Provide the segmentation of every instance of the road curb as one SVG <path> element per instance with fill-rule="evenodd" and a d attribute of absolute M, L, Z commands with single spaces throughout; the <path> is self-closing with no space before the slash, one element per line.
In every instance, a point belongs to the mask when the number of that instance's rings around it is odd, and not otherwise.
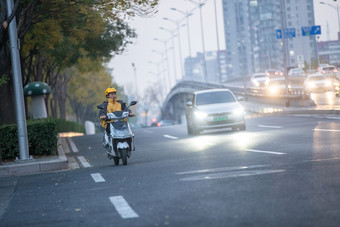
<path fill-rule="evenodd" d="M 66 156 L 62 145 L 61 140 L 66 139 L 58 137 L 57 149 L 58 155 L 53 157 L 47 158 L 34 159 L 30 160 L 17 161 L 9 163 L 5 163 L 4 165 L 0 165 L 0 177 L 23 175 L 40 173 L 54 171 L 68 169 L 68 161 Z"/>

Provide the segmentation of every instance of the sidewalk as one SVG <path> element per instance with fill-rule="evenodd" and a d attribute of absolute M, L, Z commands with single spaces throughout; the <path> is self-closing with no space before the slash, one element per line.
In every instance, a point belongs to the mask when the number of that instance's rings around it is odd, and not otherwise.
<path fill-rule="evenodd" d="M 58 148 L 58 155 L 51 157 L 33 159 L 27 160 L 23 160 L 25 161 L 20 160 L 12 162 L 7 162 L 0 166 L 0 177 L 20 175 L 24 175 L 40 173 L 54 171 L 59 170 L 68 169 L 68 163 L 67 158 L 65 155 L 64 150 L 67 145 L 65 138 L 60 137 L 57 144 Z"/>
<path fill-rule="evenodd" d="M 2 165 L 0 165 L 0 177 L 33 174 L 61 170 L 68 169 L 68 162 L 67 158 L 65 154 L 69 148 L 65 137 L 59 137 L 58 146 L 58 155 L 53 157 L 45 158 L 41 158 L 30 160 L 9 162 Z M 278 106 L 242 101 L 241 103 L 249 114 L 253 113 L 256 114 L 340 114 L 340 106 L 334 106 L 324 105 L 304 107 L 296 107 L 292 106 L 290 107 Z"/>

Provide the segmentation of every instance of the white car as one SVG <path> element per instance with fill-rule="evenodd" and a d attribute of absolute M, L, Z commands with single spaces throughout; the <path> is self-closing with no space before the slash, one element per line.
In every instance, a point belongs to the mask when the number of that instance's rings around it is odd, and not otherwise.
<path fill-rule="evenodd" d="M 232 128 L 233 131 L 237 129 L 242 130 L 246 130 L 245 112 L 243 107 L 235 97 L 233 93 L 228 89 L 212 89 L 208 90 L 197 91 L 193 93 L 191 101 L 187 102 L 186 107 L 186 112 L 187 128 L 188 134 L 192 134 L 197 135 L 203 130 L 223 128 Z"/>
<path fill-rule="evenodd" d="M 304 77 L 305 76 L 305 72 L 300 68 L 293 68 L 289 70 L 288 75 L 289 76 L 300 76 Z"/>
<path fill-rule="evenodd" d="M 320 67 L 319 72 L 321 74 L 325 75 L 327 77 L 336 77 L 338 72 L 338 70 L 335 66 L 331 65 L 327 65 L 327 66 Z"/>
<path fill-rule="evenodd" d="M 272 96 L 285 95 L 286 93 L 286 81 L 285 77 L 280 77 L 278 78 L 274 78 L 270 79 L 268 83 L 267 90 L 268 95 Z M 288 93 L 291 89 L 291 86 L 292 85 L 288 84 Z"/>
<path fill-rule="evenodd" d="M 269 79 L 266 75 L 265 73 L 256 73 L 254 74 L 253 74 L 250 80 L 252 84 L 253 87 L 263 87 L 267 85 L 269 80 Z"/>
<path fill-rule="evenodd" d="M 306 91 L 311 92 L 316 92 L 327 91 L 331 90 L 332 84 L 331 80 L 327 78 L 324 74 L 312 74 L 307 77 L 305 81 L 305 87 Z"/>

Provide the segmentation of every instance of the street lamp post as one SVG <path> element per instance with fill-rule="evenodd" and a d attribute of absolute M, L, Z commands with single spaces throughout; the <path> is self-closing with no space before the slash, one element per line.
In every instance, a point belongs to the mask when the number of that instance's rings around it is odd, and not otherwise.
<path fill-rule="evenodd" d="M 202 12 L 202 8 L 205 3 L 201 3 L 201 0 L 198 1 L 200 2 L 196 2 L 192 0 L 188 0 L 193 3 L 197 6 L 199 7 L 200 11 L 200 18 L 201 30 L 202 44 L 203 58 L 203 62 L 204 74 L 205 82 L 209 82 L 207 80 L 207 69 L 205 56 L 205 52 L 204 35 L 203 27 Z"/>
<path fill-rule="evenodd" d="M 220 55 L 219 38 L 218 28 L 217 17 L 217 13 L 216 0 L 214 0 L 215 19 L 216 31 L 217 47 L 217 60 L 218 74 L 219 80 L 221 87 L 223 87 L 222 82 L 222 78 L 220 62 Z"/>
<path fill-rule="evenodd" d="M 138 86 L 137 83 L 138 85 L 137 80 L 136 67 L 133 61 L 131 64 L 134 72 L 135 84 L 135 90 L 137 98 L 138 96 Z"/>
<path fill-rule="evenodd" d="M 178 38 L 179 53 L 180 65 L 181 74 L 183 75 L 181 75 L 183 78 L 184 74 L 182 64 L 182 56 L 181 47 L 180 36 L 179 27 L 180 27 L 179 25 L 180 21 L 176 21 L 166 17 L 164 17 L 163 20 L 166 20 L 171 22 L 175 24 L 177 28 Z"/>
<path fill-rule="evenodd" d="M 16 111 L 17 126 L 18 140 L 19 152 L 20 160 L 25 160 L 30 159 L 29 155 L 29 151 L 27 131 L 27 127 L 25 115 L 25 110 L 24 106 L 22 78 L 21 71 L 20 60 L 18 44 L 18 37 L 16 25 L 16 20 L 15 16 L 11 22 L 10 22 L 8 30 L 10 46 L 11 60 L 13 75 L 14 93 L 15 97 Z M 13 0 L 7 0 L 6 4 L 7 8 L 7 16 L 11 15 L 14 5 Z"/>
<path fill-rule="evenodd" d="M 169 89 L 170 91 L 171 85 L 171 81 L 170 77 L 171 79 L 170 72 L 169 61 L 167 49 L 167 40 L 161 40 L 157 38 L 154 38 L 154 40 L 158 41 L 164 44 L 164 51 L 166 59 L 167 67 L 168 75 Z M 160 53 L 154 50 L 152 51 L 158 53 Z"/>
<path fill-rule="evenodd" d="M 163 27 L 158 27 L 162 30 L 169 32 L 171 35 L 172 42 L 173 48 L 173 56 L 174 72 L 174 80 L 176 84 L 176 75 L 177 69 L 176 62 L 175 47 L 174 39 L 175 35 L 173 31 L 170 31 L 170 30 Z"/>
<path fill-rule="evenodd" d="M 331 7 L 337 11 L 338 22 L 339 32 L 340 34 L 340 16 L 339 11 L 340 9 L 338 4 L 335 5 L 337 6 L 327 3 L 321 1 L 320 4 L 326 5 Z"/>
<path fill-rule="evenodd" d="M 185 15 L 187 27 L 188 46 L 189 55 L 190 69 L 191 79 L 194 80 L 193 75 L 192 59 L 191 56 L 191 44 L 190 35 L 189 20 L 189 16 L 193 15 L 192 14 L 191 12 L 185 12 L 175 8 L 170 8 L 171 10 L 176 11 L 184 15 Z"/>

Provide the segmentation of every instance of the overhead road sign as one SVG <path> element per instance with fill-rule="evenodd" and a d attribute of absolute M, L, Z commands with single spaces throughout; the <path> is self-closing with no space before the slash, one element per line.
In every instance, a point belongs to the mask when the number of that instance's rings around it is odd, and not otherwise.
<path fill-rule="evenodd" d="M 317 26 L 307 26 L 301 27 L 303 37 L 304 36 L 317 35 L 321 34 L 321 26 L 319 25 Z"/>
<path fill-rule="evenodd" d="M 294 28 L 285 28 L 285 38 L 292 38 L 296 37 L 296 31 L 295 33 L 296 29 Z M 276 31 L 276 35 L 277 39 L 282 39 L 282 33 L 281 29 L 277 29 Z"/>

